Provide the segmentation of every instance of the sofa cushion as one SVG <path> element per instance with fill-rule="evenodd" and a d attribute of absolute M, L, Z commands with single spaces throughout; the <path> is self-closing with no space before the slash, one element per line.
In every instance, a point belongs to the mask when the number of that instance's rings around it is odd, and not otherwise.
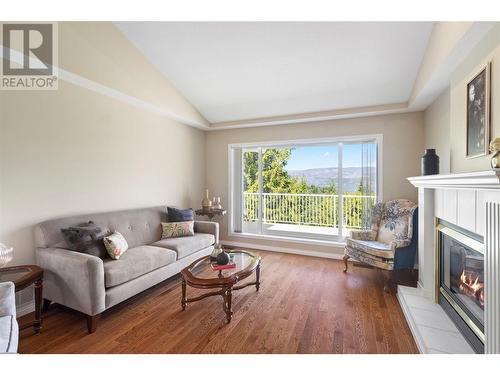
<path fill-rule="evenodd" d="M 177 259 L 181 259 L 187 256 L 205 248 L 215 244 L 215 236 L 211 234 L 203 233 L 194 233 L 194 236 L 186 237 L 181 237 L 164 239 L 150 244 L 153 246 L 157 246 L 173 250 L 177 253 Z"/>
<path fill-rule="evenodd" d="M 18 337 L 18 325 L 15 316 L 12 315 L 0 316 L 0 353 L 17 353 Z"/>
<path fill-rule="evenodd" d="M 104 260 L 104 266 L 105 284 L 106 288 L 113 287 L 121 284 L 150 272 L 154 270 L 172 263 L 176 261 L 176 252 L 163 247 L 149 246 L 146 245 L 128 249 L 118 260 L 108 259 Z"/>
<path fill-rule="evenodd" d="M 379 268 L 388 270 L 392 270 L 394 267 L 394 263 L 393 259 L 390 259 L 378 257 L 352 247 L 347 247 L 346 245 L 345 250 L 345 254 L 349 255 L 350 257 L 362 262 L 373 266 Z"/>
<path fill-rule="evenodd" d="M 355 240 L 347 237 L 346 242 L 347 246 L 372 255 L 378 257 L 390 259 L 394 259 L 394 252 L 391 248 L 390 245 L 382 242 L 375 241 Z"/>
<path fill-rule="evenodd" d="M 6 282 L 0 282 L 0 316 L 7 316 L 12 315 L 16 318 L 15 292 L 15 286 L 13 282 L 8 281 Z"/>

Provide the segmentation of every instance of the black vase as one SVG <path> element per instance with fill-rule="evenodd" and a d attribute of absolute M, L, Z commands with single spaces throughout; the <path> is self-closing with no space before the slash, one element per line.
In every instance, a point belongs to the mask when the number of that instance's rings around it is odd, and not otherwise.
<path fill-rule="evenodd" d="M 221 252 L 221 253 L 217 255 L 217 257 L 216 261 L 218 265 L 225 265 L 229 263 L 230 259 L 229 255 L 225 252 Z"/>
<path fill-rule="evenodd" d="M 439 174 L 439 157 L 436 153 L 436 149 L 426 149 L 426 151 L 421 160 L 421 169 L 422 175 L 430 175 Z"/>

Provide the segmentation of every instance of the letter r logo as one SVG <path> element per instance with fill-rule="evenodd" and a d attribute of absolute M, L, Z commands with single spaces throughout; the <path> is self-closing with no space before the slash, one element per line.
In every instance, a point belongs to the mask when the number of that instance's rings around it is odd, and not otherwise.
<path fill-rule="evenodd" d="M 53 35 L 52 24 L 3 24 L 2 34 L 2 43 L 4 47 L 4 55 L 3 74 L 23 76 L 30 75 L 52 75 L 53 71 Z"/>

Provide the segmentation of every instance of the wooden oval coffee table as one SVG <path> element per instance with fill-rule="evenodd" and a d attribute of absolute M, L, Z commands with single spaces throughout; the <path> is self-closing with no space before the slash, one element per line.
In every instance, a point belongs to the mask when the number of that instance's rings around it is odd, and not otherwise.
<path fill-rule="evenodd" d="M 227 251 L 237 267 L 218 271 L 213 270 L 211 266 L 210 256 L 206 256 L 197 260 L 181 271 L 182 281 L 182 295 L 181 302 L 182 310 L 185 310 L 187 303 L 195 302 L 207 297 L 220 295 L 223 299 L 223 309 L 226 315 L 227 322 L 230 323 L 232 316 L 232 291 L 241 289 L 254 284 L 258 292 L 260 285 L 260 273 L 261 257 L 247 251 L 239 250 Z M 186 298 L 186 284 L 193 288 L 204 289 L 218 289 L 217 291 L 209 292 L 190 299 Z M 236 285 L 237 283 L 255 273 L 257 279 L 253 282 L 248 282 L 244 284 Z"/>

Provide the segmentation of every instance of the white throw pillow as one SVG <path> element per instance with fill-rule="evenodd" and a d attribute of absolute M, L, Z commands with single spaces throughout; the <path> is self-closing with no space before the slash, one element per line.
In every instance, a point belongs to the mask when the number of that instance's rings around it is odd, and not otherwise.
<path fill-rule="evenodd" d="M 128 244 L 126 240 L 121 233 L 115 232 L 110 235 L 105 237 L 104 237 L 103 241 L 108 253 L 111 258 L 116 260 L 120 258 L 125 252 L 128 248 Z"/>

